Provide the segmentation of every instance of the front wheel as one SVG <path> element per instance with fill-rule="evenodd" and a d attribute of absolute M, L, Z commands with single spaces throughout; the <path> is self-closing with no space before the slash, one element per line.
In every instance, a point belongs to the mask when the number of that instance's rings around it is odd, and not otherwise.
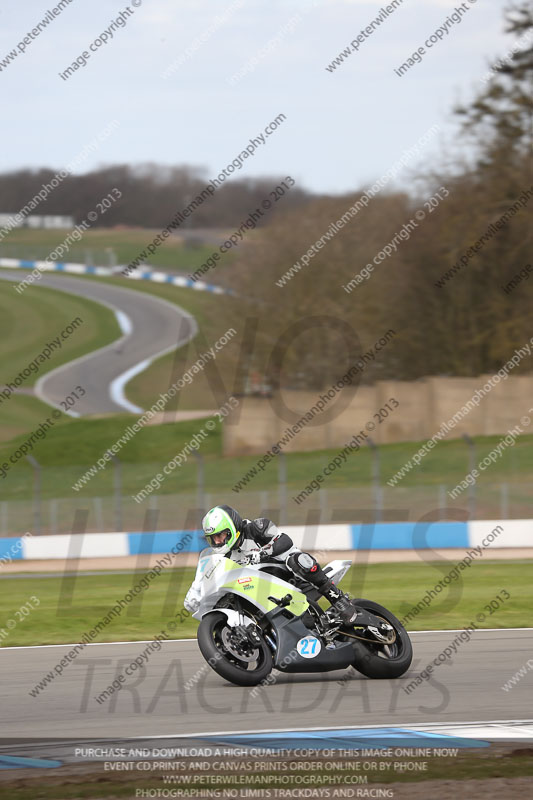
<path fill-rule="evenodd" d="M 255 686 L 267 677 L 273 667 L 273 661 L 270 649 L 262 637 L 259 642 L 252 644 L 243 640 L 237 634 L 236 630 L 228 624 L 228 620 L 225 613 L 214 611 L 203 617 L 198 628 L 197 635 L 198 643 L 203 656 L 214 671 L 231 683 L 242 686 Z"/>
<path fill-rule="evenodd" d="M 396 637 L 392 644 L 384 644 L 378 641 L 373 642 L 354 640 L 354 655 L 353 666 L 365 676 L 377 679 L 388 679 L 400 677 L 407 671 L 411 663 L 413 654 L 411 641 L 407 632 L 401 623 L 392 613 L 382 606 L 370 600 L 357 599 L 352 601 L 352 604 L 382 618 L 393 627 Z M 369 633 L 360 634 L 370 639 Z"/>

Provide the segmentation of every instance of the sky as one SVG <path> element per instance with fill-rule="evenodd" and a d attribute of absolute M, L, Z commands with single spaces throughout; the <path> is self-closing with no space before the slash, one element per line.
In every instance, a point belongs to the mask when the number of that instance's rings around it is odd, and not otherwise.
<path fill-rule="evenodd" d="M 45 166 L 60 170 L 115 119 L 119 124 L 74 171 L 83 172 L 109 163 L 185 164 L 204 168 L 207 179 L 217 175 L 280 114 L 286 118 L 234 175 L 239 177 L 290 176 L 305 189 L 332 194 L 355 191 L 384 174 L 436 124 L 440 128 L 408 167 L 435 165 L 457 139 L 458 130 L 450 112 L 457 101 L 468 102 L 481 87 L 491 59 L 505 55 L 514 41 L 503 33 L 504 0 L 404 0 L 366 37 L 359 34 L 388 6 L 387 0 L 134 0 L 72 0 L 34 39 L 23 39 L 59 0 L 3 0 L 0 11 L 0 89 L 2 98 L 4 147 L 0 150 L 0 171 Z M 358 49 L 332 72 L 325 68 L 359 36 Z M 394 71 L 422 46 L 425 52 L 401 77 Z M 65 80 L 60 77 L 85 50 L 90 56 Z M 429 48 L 423 45 L 443 25 L 440 38 Z M 450 15 L 462 5 L 461 21 L 450 24 Z M 108 42 L 94 43 L 107 30 Z M 4 63 L 11 50 L 17 50 L 17 57 Z M 114 23 L 121 13 L 126 24 Z"/>

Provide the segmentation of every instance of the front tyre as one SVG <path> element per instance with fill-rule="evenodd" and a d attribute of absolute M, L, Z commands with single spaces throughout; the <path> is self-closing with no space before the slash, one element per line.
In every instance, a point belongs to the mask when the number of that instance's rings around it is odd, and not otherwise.
<path fill-rule="evenodd" d="M 267 677 L 273 668 L 273 662 L 270 649 L 262 637 L 260 641 L 252 645 L 238 641 L 235 631 L 228 623 L 225 613 L 214 611 L 203 617 L 198 628 L 197 635 L 198 643 L 203 656 L 215 672 L 228 681 L 239 686 L 255 686 Z"/>
<path fill-rule="evenodd" d="M 353 605 L 366 610 L 382 618 L 392 626 L 396 634 L 396 641 L 391 644 L 384 644 L 378 641 L 372 642 L 354 640 L 354 656 L 353 665 L 359 672 L 368 677 L 378 679 L 388 679 L 400 677 L 407 671 L 411 663 L 413 654 L 411 641 L 407 632 L 400 622 L 392 613 L 382 606 L 370 600 L 357 599 L 352 601 Z M 368 633 L 364 633 L 365 638 L 371 638 Z"/>

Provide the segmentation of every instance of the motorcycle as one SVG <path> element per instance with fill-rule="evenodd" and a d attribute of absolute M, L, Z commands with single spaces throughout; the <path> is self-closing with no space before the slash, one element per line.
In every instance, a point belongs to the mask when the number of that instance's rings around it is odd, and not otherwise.
<path fill-rule="evenodd" d="M 216 673 L 231 683 L 242 686 L 254 686 L 265 682 L 273 669 L 288 673 L 303 673 L 339 670 L 351 666 L 369 678 L 384 679 L 397 678 L 406 672 L 412 661 L 412 645 L 406 630 L 392 613 L 378 603 L 363 599 L 352 599 L 351 603 L 359 613 L 349 628 L 342 625 L 332 607 L 324 609 L 319 605 L 320 593 L 313 585 L 295 575 L 283 564 L 275 561 L 243 566 L 208 548 L 200 554 L 195 581 L 200 587 L 199 605 L 193 616 L 200 621 L 197 638 L 202 655 Z M 333 560 L 323 570 L 336 586 L 351 566 L 351 560 Z"/>

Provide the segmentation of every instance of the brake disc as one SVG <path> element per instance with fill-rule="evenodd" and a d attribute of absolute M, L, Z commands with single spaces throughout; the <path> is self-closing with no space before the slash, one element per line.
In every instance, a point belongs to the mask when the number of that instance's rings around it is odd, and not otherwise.
<path fill-rule="evenodd" d="M 248 663 L 250 663 L 257 660 L 259 656 L 259 649 L 256 648 L 249 653 L 243 653 L 236 642 L 234 642 L 234 635 L 230 628 L 224 627 L 221 633 L 222 642 L 227 652 L 228 652 L 239 660 Z"/>

